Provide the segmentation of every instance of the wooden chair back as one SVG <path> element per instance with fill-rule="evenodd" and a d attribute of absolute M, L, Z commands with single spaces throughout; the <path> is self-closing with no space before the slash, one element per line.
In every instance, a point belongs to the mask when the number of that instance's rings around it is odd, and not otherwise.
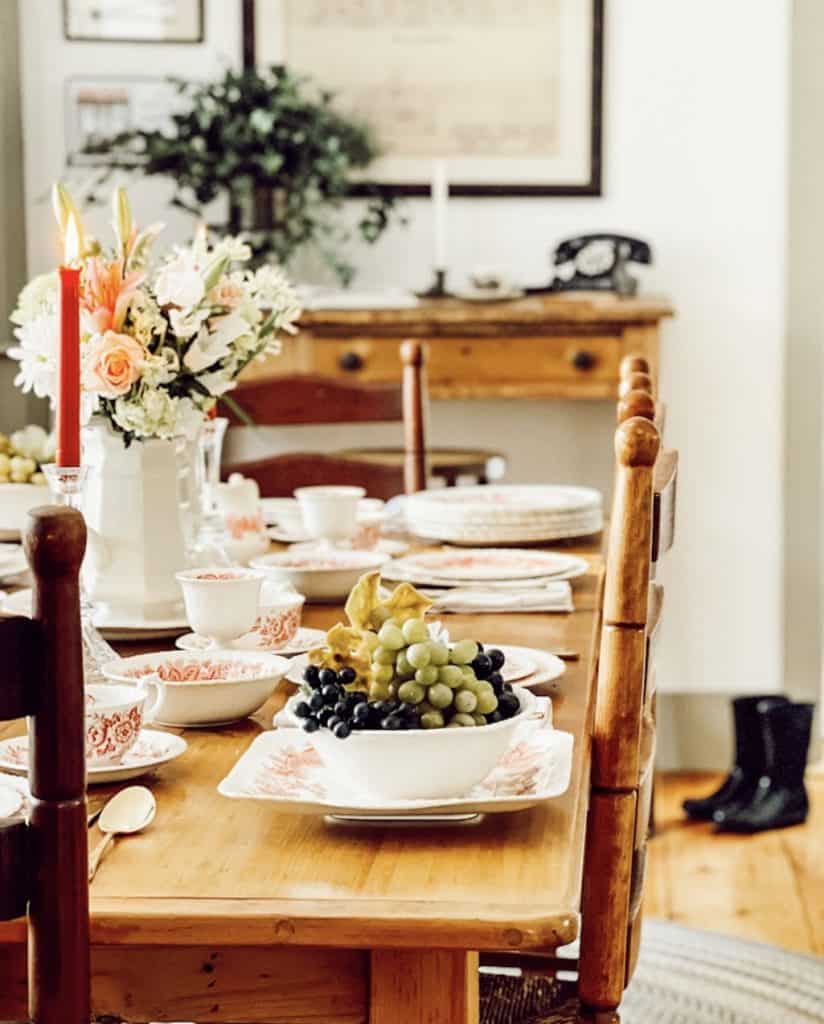
<path fill-rule="evenodd" d="M 368 462 L 322 453 L 290 453 L 226 466 L 225 473 L 239 472 L 258 481 L 263 497 L 290 496 L 296 487 L 320 483 L 361 485 L 372 497 L 389 498 L 402 492 L 411 493 L 426 488 L 426 434 L 427 400 L 425 350 L 419 341 L 407 341 L 401 346 L 402 374 L 401 384 L 355 383 L 309 374 L 301 374 L 240 383 L 230 397 L 257 426 L 311 425 L 403 421 L 404 456 L 403 465 Z M 234 426 L 244 423 L 225 402 L 223 410 Z"/>
<path fill-rule="evenodd" d="M 64 507 L 35 508 L 24 544 L 34 579 L 32 620 L 17 617 L 0 619 L 0 721 L 29 717 L 31 813 L 27 824 L 21 817 L 0 821 L 0 919 L 10 919 L 28 913 L 29 935 L 28 981 L 30 1018 L 36 1024 L 88 1024 L 91 1018 L 85 743 L 85 709 L 78 576 L 86 544 L 86 529 L 80 512 Z"/>
<path fill-rule="evenodd" d="M 591 1012 L 609 1014 L 616 1010 L 633 970 L 640 939 L 640 918 L 655 743 L 653 696 L 646 671 L 649 636 L 654 602 L 650 598 L 653 523 L 653 476 L 660 445 L 658 431 L 649 418 L 633 417 L 619 425 L 615 436 L 616 480 L 608 549 L 592 751 L 591 791 L 582 895 L 582 928 L 579 967 L 579 991 L 582 1003 Z"/>

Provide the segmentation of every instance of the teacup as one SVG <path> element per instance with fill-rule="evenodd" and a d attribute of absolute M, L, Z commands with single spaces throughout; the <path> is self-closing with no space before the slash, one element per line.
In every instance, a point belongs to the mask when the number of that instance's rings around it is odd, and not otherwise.
<path fill-rule="evenodd" d="M 365 495 L 365 491 L 362 487 L 321 485 L 298 488 L 293 492 L 300 505 L 306 530 L 315 538 L 331 541 L 348 539 L 356 532 L 358 515 L 359 502 Z"/>
<path fill-rule="evenodd" d="M 264 574 L 258 570 L 239 568 L 216 567 L 184 570 L 175 575 L 182 588 L 187 619 L 194 632 L 215 641 L 221 646 L 249 632 L 257 620 L 259 597 Z"/>
<path fill-rule="evenodd" d="M 151 722 L 156 701 L 148 711 L 144 710 L 146 694 L 126 685 L 104 685 L 87 685 L 85 693 L 86 760 L 88 764 L 103 765 L 119 763 L 137 741 L 143 724 Z"/>
<path fill-rule="evenodd" d="M 253 646 L 257 648 L 277 650 L 287 645 L 294 637 L 300 626 L 303 606 L 305 602 L 304 595 L 281 589 L 270 582 L 265 582 L 262 588 L 257 618 L 249 633 L 243 637 L 243 646 Z"/>

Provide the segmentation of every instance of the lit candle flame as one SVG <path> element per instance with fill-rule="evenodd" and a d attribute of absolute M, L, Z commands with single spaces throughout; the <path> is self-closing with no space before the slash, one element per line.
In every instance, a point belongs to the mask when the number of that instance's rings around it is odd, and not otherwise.
<path fill-rule="evenodd" d="M 64 241 L 64 262 L 68 265 L 77 262 L 80 256 L 80 234 L 76 216 L 73 212 L 69 212 L 66 221 L 66 225 Z"/>

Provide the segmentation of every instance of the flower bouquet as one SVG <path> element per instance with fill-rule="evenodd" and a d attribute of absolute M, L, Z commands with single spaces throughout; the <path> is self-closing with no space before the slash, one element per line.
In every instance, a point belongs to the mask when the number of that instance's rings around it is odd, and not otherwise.
<path fill-rule="evenodd" d="M 84 423 L 94 416 L 104 418 L 128 447 L 135 439 L 192 437 L 218 399 L 234 387 L 239 374 L 253 360 L 279 351 L 279 332 L 294 333 L 300 310 L 295 292 L 280 269 L 269 264 L 252 271 L 244 266 L 251 258 L 251 249 L 241 238 L 227 237 L 211 242 L 202 229 L 189 246 L 175 246 L 154 262 L 151 252 L 163 225 L 140 228 L 134 224 L 126 191 L 118 188 L 113 199 L 115 246 L 107 251 L 85 233 L 72 198 L 61 185 L 54 188 L 55 211 L 62 231 L 75 230 L 81 266 L 81 406 Z M 7 353 L 21 364 L 14 383 L 42 397 L 56 398 L 59 331 L 59 279 L 55 272 L 38 276 L 23 288 L 12 318 L 18 343 Z"/>

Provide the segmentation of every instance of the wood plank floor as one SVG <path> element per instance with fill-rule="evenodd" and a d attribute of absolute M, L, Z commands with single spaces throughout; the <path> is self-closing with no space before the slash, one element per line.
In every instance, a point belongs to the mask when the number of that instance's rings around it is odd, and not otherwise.
<path fill-rule="evenodd" d="M 812 809 L 807 825 L 750 836 L 716 835 L 711 825 L 686 822 L 680 803 L 686 797 L 706 795 L 716 787 L 720 777 L 700 774 L 663 774 L 658 777 L 656 796 L 657 834 L 649 846 L 645 907 L 646 915 L 759 941 L 770 942 L 788 949 L 824 955 L 824 776 L 807 773 Z"/>

